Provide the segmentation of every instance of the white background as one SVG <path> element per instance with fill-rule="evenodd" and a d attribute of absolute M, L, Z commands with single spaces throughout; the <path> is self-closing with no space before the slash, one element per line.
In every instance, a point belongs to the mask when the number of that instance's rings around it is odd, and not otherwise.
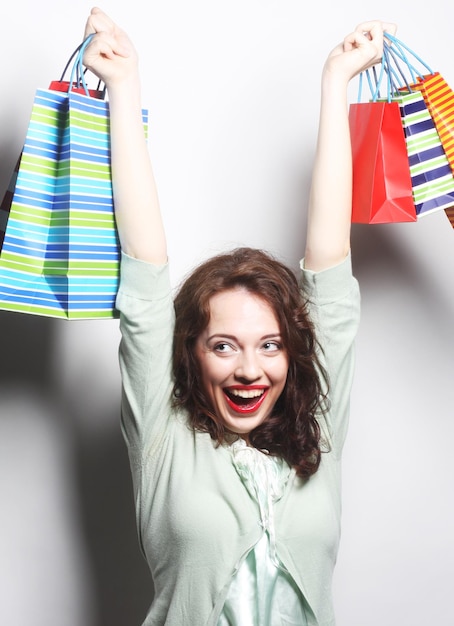
<path fill-rule="evenodd" d="M 305 216 L 318 113 L 319 77 L 327 52 L 360 21 L 377 17 L 399 23 L 399 35 L 454 86 L 452 42 L 453 4 L 443 0 L 411 2 L 352 0 L 311 3 L 304 0 L 157 0 L 150 2 L 107 0 L 102 7 L 129 32 L 140 52 L 144 103 L 151 112 L 150 145 L 167 230 L 175 285 L 198 260 L 222 248 L 243 244 L 267 248 L 296 268 L 304 246 Z M 357 373 L 352 399 L 351 429 L 345 450 L 343 536 L 335 579 L 335 599 L 339 626 L 451 626 L 454 571 L 453 443 L 454 367 L 454 232 L 443 212 L 410 224 L 353 227 L 353 260 L 363 293 L 363 318 L 357 345 Z M 67 322 L 0 312 L 0 625 L 9 626 L 139 626 L 151 597 L 148 573 L 137 546 L 128 463 L 119 430 L 118 322 Z M 91 2 L 17 0 L 1 3 L 0 20 L 1 95 L 0 100 L 0 194 L 5 188 L 25 135 L 35 89 L 58 77 L 70 53 L 79 44 Z"/>

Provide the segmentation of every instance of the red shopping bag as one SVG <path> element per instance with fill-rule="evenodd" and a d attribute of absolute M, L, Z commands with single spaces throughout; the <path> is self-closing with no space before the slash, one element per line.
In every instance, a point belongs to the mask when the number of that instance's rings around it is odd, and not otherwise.
<path fill-rule="evenodd" d="M 412 192 L 412 187 L 405 139 L 398 102 L 376 101 L 350 104 L 349 119 L 352 147 L 353 171 L 352 222 L 373 224 L 397 222 L 414 222 L 417 218 Z"/>

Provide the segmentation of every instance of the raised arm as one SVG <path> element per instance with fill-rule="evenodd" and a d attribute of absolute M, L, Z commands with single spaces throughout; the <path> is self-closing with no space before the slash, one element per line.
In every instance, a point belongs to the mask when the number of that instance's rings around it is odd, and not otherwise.
<path fill-rule="evenodd" d="M 167 259 L 166 241 L 152 167 L 143 129 L 141 93 L 137 54 L 127 35 L 103 12 L 97 8 L 93 8 L 87 21 L 85 35 L 96 33 L 84 54 L 84 64 L 105 83 L 108 91 L 110 112 L 111 158 L 114 201 L 117 226 L 122 250 L 127 254 L 139 259 L 157 264 L 164 264 Z"/>
<path fill-rule="evenodd" d="M 396 30 L 395 24 L 374 21 L 361 24 L 330 53 L 323 69 L 321 85 L 321 104 L 317 145 L 309 203 L 307 235 L 305 257 L 305 268 L 320 271 L 341 262 L 349 252 L 350 244 L 352 186 L 352 166 L 350 134 L 349 130 L 347 89 L 349 81 L 360 72 L 380 61 L 383 50 L 383 35 L 385 30 L 393 34 Z"/>

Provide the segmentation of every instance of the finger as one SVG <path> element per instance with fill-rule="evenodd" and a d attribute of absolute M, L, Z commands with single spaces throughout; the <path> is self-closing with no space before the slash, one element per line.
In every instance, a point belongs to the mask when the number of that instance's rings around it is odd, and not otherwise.
<path fill-rule="evenodd" d="M 113 54 L 124 57 L 130 56 L 132 52 L 131 45 L 127 36 L 113 21 L 108 15 L 98 8 L 94 7 L 91 12 L 86 24 L 85 37 L 91 34 L 95 35 L 90 44 L 92 54 L 98 52 L 109 58 L 113 58 Z"/>
<path fill-rule="evenodd" d="M 368 31 L 363 31 L 362 28 L 356 30 L 346 37 L 344 41 L 343 51 L 350 59 L 350 68 L 354 71 L 353 76 L 379 62 L 383 54 L 383 33 L 374 35 L 373 40 Z"/>
<path fill-rule="evenodd" d="M 91 41 L 85 50 L 85 54 L 84 58 L 86 58 L 87 62 L 91 59 L 96 59 L 102 57 L 108 59 L 113 59 L 115 55 L 113 47 L 113 42 L 110 42 L 106 36 L 102 36 L 98 33 Z"/>
<path fill-rule="evenodd" d="M 121 57 L 126 58 L 131 56 L 132 50 L 128 47 L 120 42 L 119 42 L 118 38 L 106 32 L 97 32 L 86 49 L 85 56 L 87 63 L 92 59 L 100 57 L 108 59 L 113 59 L 116 57 Z"/>
<path fill-rule="evenodd" d="M 92 33 L 103 32 L 109 32 L 114 33 L 116 26 L 112 19 L 98 7 L 94 7 L 91 11 L 90 15 L 87 21 L 85 29 L 85 37 Z"/>
<path fill-rule="evenodd" d="M 373 40 L 376 37 L 382 37 L 385 30 L 391 34 L 395 34 L 397 30 L 397 25 L 393 23 L 377 20 L 373 20 L 371 21 L 363 22 L 357 26 L 355 30 L 362 32 L 369 36 L 369 38 Z"/>
<path fill-rule="evenodd" d="M 395 35 L 397 31 L 397 25 L 393 23 L 384 23 L 383 28 L 385 34 L 386 36 L 386 32 L 390 33 L 391 35 Z"/>
<path fill-rule="evenodd" d="M 357 29 L 345 37 L 344 42 L 344 50 L 349 51 L 353 49 L 368 46 L 370 46 L 372 40 L 369 35 L 369 31 L 364 31 L 361 29 Z M 377 38 L 375 36 L 375 41 Z"/>

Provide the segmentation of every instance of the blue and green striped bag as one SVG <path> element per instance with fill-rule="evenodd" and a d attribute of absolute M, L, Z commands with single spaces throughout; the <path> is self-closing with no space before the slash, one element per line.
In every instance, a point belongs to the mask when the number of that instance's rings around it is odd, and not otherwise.
<path fill-rule="evenodd" d="M 401 114 L 407 148 L 415 207 L 418 218 L 440 210 L 454 206 L 454 177 L 435 125 L 423 97 L 422 93 L 415 91 L 401 92 L 393 95 L 393 100 L 398 102 Z"/>
<path fill-rule="evenodd" d="M 80 93 L 38 89 L 35 96 L 29 125 L 23 149 L 0 257 L 0 309 L 59 318 L 78 319 L 113 318 L 117 316 L 115 305 L 119 276 L 119 246 L 114 217 L 110 165 L 110 148 L 108 110 L 108 102 Z M 147 129 L 147 112 L 143 110 L 144 133 Z"/>

